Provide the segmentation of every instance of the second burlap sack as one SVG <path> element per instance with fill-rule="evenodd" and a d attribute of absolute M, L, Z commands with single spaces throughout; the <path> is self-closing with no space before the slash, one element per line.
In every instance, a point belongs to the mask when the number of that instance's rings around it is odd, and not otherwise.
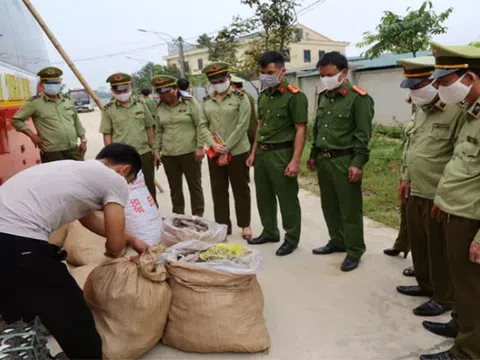
<path fill-rule="evenodd" d="M 171 302 L 171 291 L 166 281 L 167 273 L 163 265 L 155 265 L 157 253 L 164 250 L 159 247 L 152 247 L 135 262 L 122 258 L 101 265 L 92 271 L 84 286 L 84 297 L 95 318 L 96 327 L 102 339 L 102 347 L 104 358 L 109 359 L 137 359 L 156 345 L 162 336 Z"/>

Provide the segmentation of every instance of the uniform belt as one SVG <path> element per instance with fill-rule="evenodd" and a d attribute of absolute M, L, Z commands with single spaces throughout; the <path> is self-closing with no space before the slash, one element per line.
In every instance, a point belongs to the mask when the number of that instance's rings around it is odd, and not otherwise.
<path fill-rule="evenodd" d="M 283 149 L 293 147 L 293 141 L 289 141 L 291 142 L 278 143 L 272 144 L 258 144 L 258 147 L 262 150 L 270 150 Z"/>
<path fill-rule="evenodd" d="M 354 152 L 353 148 L 350 148 L 346 149 L 334 150 L 320 151 L 320 155 L 323 157 L 328 159 L 343 156 L 352 155 L 355 153 Z"/>

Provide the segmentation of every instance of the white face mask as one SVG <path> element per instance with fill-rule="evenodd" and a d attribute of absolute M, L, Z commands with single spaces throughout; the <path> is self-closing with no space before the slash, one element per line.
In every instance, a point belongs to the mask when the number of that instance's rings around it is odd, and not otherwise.
<path fill-rule="evenodd" d="M 321 77 L 322 82 L 327 90 L 333 90 L 341 86 L 343 82 L 343 80 L 339 80 L 340 76 L 344 73 L 342 72 L 341 72 L 336 75 L 332 76 L 327 76 Z"/>
<path fill-rule="evenodd" d="M 452 104 L 457 103 L 462 101 L 466 98 L 470 91 L 473 85 L 467 86 L 460 82 L 466 74 L 462 75 L 456 82 L 448 86 L 440 86 L 438 91 L 441 101 L 447 104 Z"/>
<path fill-rule="evenodd" d="M 118 94 L 112 93 L 115 98 L 119 101 L 122 102 L 126 102 L 130 99 L 131 95 L 131 92 L 126 92 L 128 93 L 124 93 Z"/>
<path fill-rule="evenodd" d="M 417 105 L 426 105 L 431 103 L 437 95 L 438 94 L 438 90 L 430 83 L 430 84 L 422 88 L 417 89 L 413 90 L 410 91 L 410 96 L 413 103 Z"/>
<path fill-rule="evenodd" d="M 263 88 L 271 88 L 276 86 L 279 85 L 280 81 L 279 79 L 279 75 L 273 74 L 260 74 L 260 80 Z"/>
<path fill-rule="evenodd" d="M 61 84 L 44 84 L 44 92 L 48 95 L 54 96 L 59 94 L 61 89 Z"/>
<path fill-rule="evenodd" d="M 223 83 L 215 84 L 213 84 L 211 85 L 214 91 L 221 94 L 227 91 L 230 86 L 230 80 L 228 80 Z"/>

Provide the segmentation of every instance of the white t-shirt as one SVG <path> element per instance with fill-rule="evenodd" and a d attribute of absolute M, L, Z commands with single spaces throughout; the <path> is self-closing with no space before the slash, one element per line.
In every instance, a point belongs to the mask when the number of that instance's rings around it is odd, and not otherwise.
<path fill-rule="evenodd" d="M 22 171 L 11 178 L 0 187 L 0 232 L 35 239 L 47 241 L 51 232 L 62 225 L 81 218 L 91 211 L 102 209 L 108 203 L 116 203 L 125 206 L 129 196 L 129 192 L 126 180 L 114 171 L 99 161 L 95 160 L 80 161 L 64 160 L 37 165 Z"/>

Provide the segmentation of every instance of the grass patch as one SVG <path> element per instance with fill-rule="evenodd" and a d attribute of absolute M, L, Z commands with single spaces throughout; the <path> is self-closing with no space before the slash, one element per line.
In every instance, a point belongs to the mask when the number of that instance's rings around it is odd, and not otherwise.
<path fill-rule="evenodd" d="M 370 159 L 364 170 L 363 186 L 364 202 L 364 212 L 367 217 L 391 227 L 398 228 L 400 220 L 399 211 L 400 206 L 397 196 L 397 190 L 399 182 L 399 176 L 401 164 L 403 129 L 399 128 L 392 128 L 376 125 L 370 143 L 371 150 Z M 312 141 L 311 130 L 309 126 L 309 133 L 302 160 L 300 176 L 300 186 L 319 195 L 319 190 L 316 175 L 316 173 L 310 173 L 306 167 L 306 162 L 309 156 Z"/>

